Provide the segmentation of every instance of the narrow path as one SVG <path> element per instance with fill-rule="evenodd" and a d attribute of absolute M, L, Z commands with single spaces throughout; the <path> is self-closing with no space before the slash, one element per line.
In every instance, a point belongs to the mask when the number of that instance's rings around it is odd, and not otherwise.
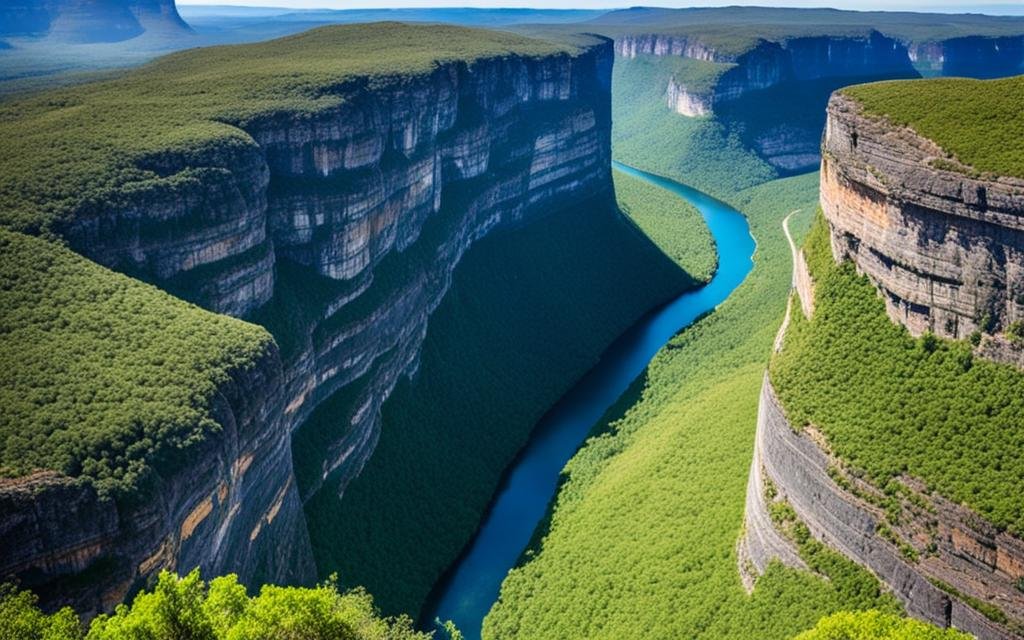
<path fill-rule="evenodd" d="M 719 265 L 710 283 L 687 292 L 639 320 L 607 349 L 598 363 L 553 406 L 534 429 L 529 442 L 509 468 L 474 538 L 447 574 L 435 587 L 420 624 L 429 627 L 435 619 L 453 620 L 468 640 L 480 639 L 483 620 L 498 597 L 502 580 L 515 566 L 556 494 L 560 473 L 606 410 L 613 405 L 668 340 L 726 299 L 752 269 L 755 244 L 744 216 L 728 205 L 686 185 L 617 163 L 615 168 L 676 194 L 697 208 L 714 237 L 719 253 Z"/>
<path fill-rule="evenodd" d="M 791 285 L 790 292 L 787 298 L 786 310 L 782 324 L 775 337 L 773 348 L 776 353 L 782 351 L 783 340 L 791 318 L 792 296 L 793 291 L 795 291 L 797 283 L 797 277 L 796 272 L 798 260 L 798 250 L 792 237 L 789 227 L 789 222 L 792 217 L 802 210 L 798 209 L 790 212 L 783 220 L 782 225 L 784 233 L 791 250 L 791 259 L 792 263 L 791 276 Z"/>

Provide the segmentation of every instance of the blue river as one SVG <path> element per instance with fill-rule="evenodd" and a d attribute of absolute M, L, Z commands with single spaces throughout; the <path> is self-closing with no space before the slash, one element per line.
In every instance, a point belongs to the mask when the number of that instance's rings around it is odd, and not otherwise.
<path fill-rule="evenodd" d="M 501 582 L 518 561 L 555 493 L 561 471 L 595 424 L 644 370 L 652 358 L 670 338 L 725 300 L 752 270 L 755 245 L 745 217 L 729 205 L 683 184 L 615 162 L 616 169 L 674 193 L 699 209 L 716 242 L 719 258 L 718 268 L 709 284 L 683 294 L 639 320 L 608 348 L 598 363 L 567 392 L 537 424 L 528 443 L 507 472 L 473 540 L 444 579 L 435 586 L 423 620 L 452 620 L 468 640 L 479 640 L 484 617 L 498 598 Z"/>

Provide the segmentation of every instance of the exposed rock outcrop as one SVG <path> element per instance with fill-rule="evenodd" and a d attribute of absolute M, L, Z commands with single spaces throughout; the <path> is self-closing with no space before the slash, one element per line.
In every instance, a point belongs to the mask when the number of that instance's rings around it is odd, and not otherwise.
<path fill-rule="evenodd" d="M 741 552 L 752 560 L 748 565 L 760 573 L 774 557 L 791 566 L 801 566 L 792 549 L 774 530 L 763 500 L 749 493 L 763 489 L 764 482 L 770 481 L 816 538 L 870 569 L 903 603 L 911 615 L 941 626 L 953 626 L 981 638 L 1002 640 L 1018 637 L 1006 624 L 999 624 L 948 591 L 954 590 L 992 606 L 1016 621 L 1024 614 L 1024 595 L 1013 586 L 1024 573 L 1024 542 L 996 531 L 968 510 L 934 495 L 926 496 L 911 480 L 905 480 L 909 495 L 916 496 L 900 506 L 917 511 L 897 527 L 886 521 L 885 511 L 872 499 L 881 493 L 860 480 L 843 472 L 840 464 L 822 448 L 823 439 L 806 431 L 798 432 L 789 424 L 767 377 L 762 388 L 746 516 L 746 533 L 740 544 Z"/>
<path fill-rule="evenodd" d="M 580 197 L 611 197 L 610 130 L 611 41 L 600 41 L 575 53 L 533 57 L 507 55 L 466 63 L 448 62 L 401 82 L 355 81 L 333 89 L 346 97 L 337 107 L 310 115 L 280 110 L 236 125 L 238 142 L 184 155 L 170 151 L 147 160 L 147 167 L 161 176 L 176 176 L 173 188 L 145 186 L 110 198 L 99 215 L 85 217 L 60 229 L 73 248 L 101 263 L 144 278 L 215 311 L 252 318 L 269 326 L 283 347 L 242 378 L 225 383 L 217 415 L 224 431 L 174 477 L 164 478 L 153 499 L 135 506 L 98 501 L 93 490 L 45 474 L 6 483 L 0 490 L 4 545 L 0 555 L 0 574 L 17 577 L 40 592 L 47 607 L 69 602 L 84 611 L 107 610 L 161 569 L 202 567 L 207 575 L 237 571 L 244 582 L 305 582 L 314 574 L 300 495 L 309 497 L 332 471 L 353 478 L 374 449 L 379 431 L 380 408 L 401 376 L 414 373 L 429 317 L 447 291 L 456 264 L 472 243 L 497 227 L 524 224 Z M 313 434 L 314 446 L 303 446 L 302 424 L 318 404 L 342 388 L 353 397 L 351 416 L 338 416 L 338 433 Z M 292 436 L 298 450 L 293 471 Z"/>
<path fill-rule="evenodd" d="M 69 604 L 85 614 L 109 610 L 162 569 L 187 571 L 199 566 L 207 576 L 235 572 L 248 579 L 310 583 L 316 575 L 300 501 L 291 468 L 290 437 L 284 421 L 280 358 L 272 346 L 259 360 L 221 385 L 212 412 L 222 430 L 190 453 L 190 462 L 158 480 L 158 486 L 144 498 L 126 504 L 99 498 L 93 486 L 48 471 L 0 482 L 0 536 L 5 541 L 0 555 L 0 575 L 17 577 L 23 586 L 37 591 L 46 607 Z"/>
<path fill-rule="evenodd" d="M 960 339 L 979 329 L 992 333 L 1024 317 L 1024 179 L 973 175 L 949 159 L 941 148 L 907 128 L 897 128 L 883 119 L 866 116 L 857 102 L 838 92 L 829 102 L 822 161 L 821 203 L 831 231 L 833 254 L 837 260 L 849 259 L 882 290 L 889 315 L 917 336 L 925 331 Z"/>
<path fill-rule="evenodd" d="M 692 117 L 707 115 L 711 113 L 713 106 L 713 96 L 697 93 L 689 90 L 686 85 L 678 81 L 674 77 L 669 80 L 667 91 L 667 98 L 670 109 L 682 115 Z"/>

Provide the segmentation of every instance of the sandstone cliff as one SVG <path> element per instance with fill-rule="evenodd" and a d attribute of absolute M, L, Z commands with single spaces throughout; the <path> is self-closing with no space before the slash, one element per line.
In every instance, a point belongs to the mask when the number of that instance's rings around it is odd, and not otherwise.
<path fill-rule="evenodd" d="M 256 319 L 272 330 L 279 343 L 250 374 L 224 384 L 216 415 L 223 431 L 174 476 L 162 479 L 154 497 L 140 505 L 100 501 L 89 487 L 47 474 L 7 481 L 0 490 L 0 519 L 5 525 L 0 571 L 38 589 L 48 607 L 70 602 L 83 611 L 107 610 L 162 569 L 202 566 L 206 575 L 237 571 L 245 583 L 310 581 L 315 573 L 299 494 L 309 497 L 331 471 L 354 477 L 376 445 L 381 406 L 401 376 L 414 373 L 429 317 L 445 294 L 458 261 L 471 244 L 497 227 L 524 224 L 582 196 L 610 196 L 610 78 L 613 54 L 610 41 L 598 39 L 575 52 L 538 56 L 507 54 L 464 63 L 452 60 L 397 83 L 362 77 L 329 89 L 346 96 L 336 107 L 311 114 L 283 109 L 233 123 L 239 143 L 182 152 L 170 148 L 145 159 L 146 168 L 175 182 L 113 194 L 94 215 L 77 217 L 58 228 L 73 249 L 101 263 L 156 283 L 211 310 Z M 353 396 L 352 410 L 337 433 L 309 434 L 293 465 L 292 438 L 317 404 L 342 389 Z"/>
<path fill-rule="evenodd" d="M 977 330 L 996 333 L 1024 316 L 1024 181 L 1015 178 L 975 175 L 969 168 L 957 166 L 935 143 L 906 128 L 898 128 L 879 118 L 867 117 L 857 102 L 838 92 L 829 102 L 822 157 L 821 203 L 831 230 L 833 254 L 837 260 L 849 259 L 882 290 L 889 315 L 917 336 L 925 331 L 960 339 Z"/>

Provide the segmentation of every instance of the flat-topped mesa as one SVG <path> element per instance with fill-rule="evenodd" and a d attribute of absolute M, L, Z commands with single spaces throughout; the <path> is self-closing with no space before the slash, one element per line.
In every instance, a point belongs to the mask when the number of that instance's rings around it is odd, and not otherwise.
<path fill-rule="evenodd" d="M 982 174 L 962 164 L 934 142 L 905 126 L 896 126 L 886 118 L 867 114 L 861 103 L 844 93 L 835 93 L 829 102 L 822 154 L 821 203 L 831 231 L 833 254 L 837 260 L 849 259 L 882 290 L 890 317 L 908 328 L 916 336 L 928 330 L 945 337 L 964 338 L 976 331 L 997 332 L 1024 318 L 1024 178 Z M 1020 141 L 1004 140 L 1009 146 Z"/>
<path fill-rule="evenodd" d="M 314 572 L 301 504 L 333 471 L 342 477 L 338 489 L 358 473 L 378 442 L 380 408 L 402 376 L 415 372 L 429 317 L 447 292 L 459 260 L 472 244 L 496 228 L 523 224 L 585 198 L 612 198 L 610 151 L 612 42 L 596 37 L 586 46 L 568 47 L 505 34 L 450 27 L 361 25 L 327 28 L 270 43 L 178 53 L 128 74 L 126 82 L 72 88 L 59 98 L 32 103 L 10 127 L 37 116 L 62 118 L 73 131 L 79 113 L 96 105 L 95 120 L 112 125 L 95 147 L 68 149 L 71 168 L 49 182 L 31 179 L 55 167 L 45 156 L 25 154 L 46 145 L 26 134 L 22 147 L 0 150 L 25 162 L 0 180 L 0 225 L 63 236 L 73 249 L 98 262 L 139 277 L 215 311 L 249 317 L 269 328 L 280 345 L 246 371 L 219 382 L 211 419 L 222 427 L 140 505 L 123 507 L 51 476 L 12 480 L 0 487 L 0 521 L 11 525 L 0 553 L 0 575 L 30 577 L 48 607 L 69 602 L 84 612 L 106 611 L 164 567 L 185 571 L 200 565 L 206 575 L 237 572 L 245 583 L 308 581 Z M 242 90 L 240 111 L 219 114 L 200 98 L 153 124 L 169 124 L 166 147 L 107 151 L 102 145 L 162 142 L 163 130 L 121 141 L 116 123 L 139 114 L 103 108 L 107 90 L 129 91 L 157 80 L 162 91 L 175 92 L 165 75 L 195 66 L 227 70 L 203 95 Z M 251 63 L 236 85 L 234 56 L 289 62 L 295 56 L 323 90 L 274 93 L 254 97 L 248 86 L 267 81 Z M 331 433 L 306 434 L 300 428 L 316 406 L 345 386 L 352 397 Z M 381 38 L 397 38 L 405 46 L 432 45 L 362 68 L 361 53 L 379 53 Z M 437 60 L 438 39 L 455 51 L 480 50 L 481 54 Z M 323 56 L 343 68 L 337 84 L 321 73 Z M 36 486 L 47 487 L 44 497 L 25 498 Z M 178 101 L 155 90 L 152 102 Z M 390 63 L 401 75 L 379 75 Z M 354 48 L 348 58 L 330 47 Z"/>

